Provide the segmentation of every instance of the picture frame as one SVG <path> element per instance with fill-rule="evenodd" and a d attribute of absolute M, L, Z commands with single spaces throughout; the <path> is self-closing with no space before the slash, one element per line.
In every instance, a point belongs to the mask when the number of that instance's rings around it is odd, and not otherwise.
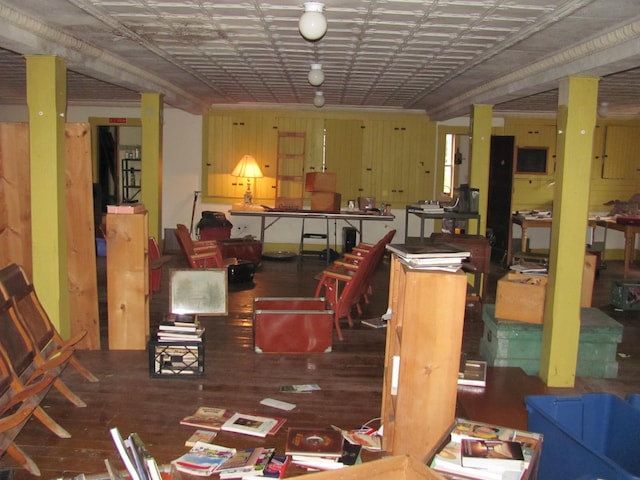
<path fill-rule="evenodd" d="M 216 316 L 228 315 L 228 293 L 227 270 L 223 268 L 213 268 L 209 269 L 170 269 L 170 282 L 169 307 L 172 314 L 196 314 Z"/>

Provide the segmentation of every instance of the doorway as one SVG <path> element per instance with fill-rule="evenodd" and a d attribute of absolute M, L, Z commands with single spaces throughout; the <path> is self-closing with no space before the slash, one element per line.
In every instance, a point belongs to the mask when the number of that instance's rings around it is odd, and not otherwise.
<path fill-rule="evenodd" d="M 487 216 L 487 235 L 491 244 L 491 261 L 504 264 L 507 255 L 511 226 L 511 204 L 513 180 L 513 163 L 515 144 L 515 136 L 497 136 L 491 136 Z"/>

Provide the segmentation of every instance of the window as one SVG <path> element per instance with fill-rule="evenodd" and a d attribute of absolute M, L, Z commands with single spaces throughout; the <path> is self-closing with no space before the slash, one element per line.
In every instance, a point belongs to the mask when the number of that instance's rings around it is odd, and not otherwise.
<path fill-rule="evenodd" d="M 547 174 L 547 147 L 517 147 L 516 165 L 515 174 Z"/>
<path fill-rule="evenodd" d="M 443 194 L 452 195 L 454 182 L 454 164 L 455 160 L 454 147 L 455 134 L 446 134 L 445 141 L 445 150 L 444 169 L 443 173 L 444 177 L 443 184 Z"/>

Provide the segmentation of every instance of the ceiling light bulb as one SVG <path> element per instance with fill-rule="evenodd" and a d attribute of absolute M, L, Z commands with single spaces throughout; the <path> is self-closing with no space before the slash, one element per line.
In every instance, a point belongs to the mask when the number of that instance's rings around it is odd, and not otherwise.
<path fill-rule="evenodd" d="M 325 105 L 325 99 L 322 91 L 317 91 L 314 98 L 313 102 L 315 106 L 319 108 Z"/>
<path fill-rule="evenodd" d="M 302 36 L 306 39 L 312 41 L 318 40 L 324 36 L 327 30 L 327 22 L 323 12 L 324 4 L 319 2 L 305 2 L 304 5 L 305 11 L 299 21 L 299 30 Z"/>
<path fill-rule="evenodd" d="M 315 64 L 311 64 L 311 69 L 308 75 L 308 80 L 311 85 L 316 86 L 321 86 L 324 81 L 324 73 L 321 64 L 317 63 L 313 63 Z"/>

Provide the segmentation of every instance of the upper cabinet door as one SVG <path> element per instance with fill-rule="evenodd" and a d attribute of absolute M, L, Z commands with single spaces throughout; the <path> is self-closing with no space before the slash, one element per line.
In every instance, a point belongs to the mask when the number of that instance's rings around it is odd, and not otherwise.
<path fill-rule="evenodd" d="M 637 177 L 640 164 L 637 159 L 640 148 L 640 127 L 636 126 L 607 126 L 605 132 L 602 172 L 602 178 L 607 179 L 629 179 Z"/>
<path fill-rule="evenodd" d="M 362 183 L 363 131 L 363 121 L 358 119 L 326 119 L 325 124 L 325 161 L 326 171 L 336 173 L 337 184 L 336 191 L 342 195 L 343 206 L 349 200 L 354 200 L 359 196 L 363 195 L 361 191 Z"/>

